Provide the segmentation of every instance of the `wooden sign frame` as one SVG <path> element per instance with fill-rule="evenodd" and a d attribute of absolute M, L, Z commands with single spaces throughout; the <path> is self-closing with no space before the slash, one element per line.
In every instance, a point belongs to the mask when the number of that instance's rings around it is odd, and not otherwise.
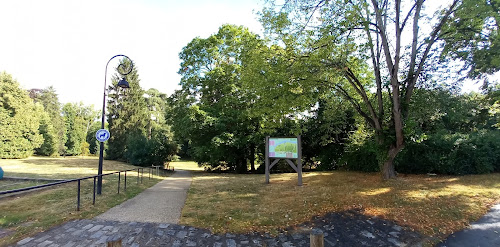
<path fill-rule="evenodd" d="M 297 146 L 298 158 L 291 158 L 271 157 L 269 156 L 270 150 L 269 151 L 270 145 L 269 143 L 270 137 L 266 135 L 265 142 L 265 180 L 268 185 L 270 182 L 270 169 L 276 165 L 283 158 L 298 174 L 298 186 L 302 186 L 302 153 L 301 138 L 300 136 L 294 137 L 281 137 L 284 138 L 297 138 Z M 296 164 L 291 160 L 296 160 Z M 271 159 L 275 159 L 271 162 Z M 279 136 L 275 138 L 280 138 Z"/>

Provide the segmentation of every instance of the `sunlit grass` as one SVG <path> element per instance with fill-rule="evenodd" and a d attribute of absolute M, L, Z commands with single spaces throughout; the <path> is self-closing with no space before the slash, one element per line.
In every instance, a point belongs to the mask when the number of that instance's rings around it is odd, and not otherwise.
<path fill-rule="evenodd" d="M 169 166 L 172 167 L 174 167 L 174 169 L 186 170 L 193 171 L 204 171 L 204 167 L 202 166 L 200 167 L 196 162 L 188 161 L 177 161 L 173 162 L 170 162 Z"/>
<path fill-rule="evenodd" d="M 411 228 L 426 235 L 439 238 L 461 229 L 485 214 L 490 207 L 500 199 L 500 174 L 479 175 L 458 177 L 444 176 L 429 177 L 425 175 L 402 175 L 397 180 L 383 181 L 378 173 L 336 172 L 311 172 L 304 174 L 302 187 L 297 186 L 297 174 L 271 174 L 271 185 L 264 184 L 264 175 L 251 175 L 195 173 L 187 201 L 182 214 L 181 223 L 212 229 L 216 232 L 238 232 L 259 231 L 275 233 L 280 229 L 310 220 L 314 216 L 354 209 L 359 210 L 366 215 L 381 217 Z"/>
<path fill-rule="evenodd" d="M 11 230 L 13 234 L 0 239 L 0 246 L 12 244 L 27 236 L 46 230 L 56 225 L 75 219 L 92 218 L 123 202 L 155 184 L 164 178 L 153 176 L 149 180 L 149 173 L 145 168 L 142 180 L 137 178 L 137 172 L 127 172 L 127 190 L 124 192 L 124 173 L 121 174 L 120 194 L 117 193 L 118 187 L 118 174 L 103 177 L 103 183 L 102 194 L 96 196 L 96 204 L 92 206 L 93 192 L 93 179 L 81 181 L 81 200 L 80 211 L 76 211 L 77 205 L 77 182 L 58 186 L 54 188 L 29 193 L 7 198 L 0 199 L 0 228 Z M 2 160 L 2 167 L 5 172 L 5 176 L 39 178 L 80 178 L 97 174 L 98 158 L 46 158 L 34 157 L 34 158 L 14 160 Z M 137 167 L 121 162 L 104 160 L 104 173 L 137 168 Z"/>
<path fill-rule="evenodd" d="M 45 178 L 65 179 L 82 177 L 96 175 L 98 170 L 98 157 L 69 157 L 61 158 L 39 157 L 31 157 L 26 159 L 3 159 L 0 165 L 4 171 L 4 176 L 9 177 Z M 122 170 L 133 169 L 137 167 L 123 162 L 108 160 L 103 160 L 103 173 L 107 173 Z"/>

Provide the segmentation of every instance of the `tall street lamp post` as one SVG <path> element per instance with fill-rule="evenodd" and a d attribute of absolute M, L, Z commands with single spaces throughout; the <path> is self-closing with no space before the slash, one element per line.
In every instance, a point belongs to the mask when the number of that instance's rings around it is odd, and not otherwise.
<path fill-rule="evenodd" d="M 105 74 L 104 92 L 103 101 L 102 115 L 101 120 L 101 130 L 104 130 L 105 126 L 105 115 L 106 95 L 107 87 L 106 89 L 107 73 L 107 69 L 110 61 L 117 57 L 123 57 L 127 58 L 130 62 L 128 69 L 126 65 L 121 62 L 117 68 L 118 73 L 122 75 L 123 77 L 118 83 L 117 86 L 123 88 L 130 88 L 129 84 L 124 77 L 131 72 L 133 68 L 133 63 L 131 59 L 125 55 L 115 55 L 110 59 L 106 65 Z M 103 163 L 104 141 L 99 140 L 100 142 L 99 164 L 98 169 L 98 173 L 97 194 L 101 195 L 102 187 L 102 181 Z M 109 138 L 109 132 L 108 135 L 106 139 Z"/>

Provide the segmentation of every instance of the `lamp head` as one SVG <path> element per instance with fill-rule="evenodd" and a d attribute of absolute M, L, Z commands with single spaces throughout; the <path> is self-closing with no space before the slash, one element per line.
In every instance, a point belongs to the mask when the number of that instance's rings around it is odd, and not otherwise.
<path fill-rule="evenodd" d="M 123 88 L 130 88 L 129 83 L 124 79 L 126 78 L 122 78 L 118 83 L 117 86 Z"/>

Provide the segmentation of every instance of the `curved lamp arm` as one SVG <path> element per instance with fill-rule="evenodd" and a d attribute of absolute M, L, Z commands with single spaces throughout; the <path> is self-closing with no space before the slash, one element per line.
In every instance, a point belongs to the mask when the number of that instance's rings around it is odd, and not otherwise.
<path fill-rule="evenodd" d="M 105 72 L 104 94 L 103 99 L 103 105 L 101 121 L 101 128 L 104 129 L 105 114 L 106 100 L 107 75 L 107 69 L 110 62 L 112 60 L 117 57 L 123 57 L 127 58 L 130 62 L 130 65 L 127 71 L 120 71 L 127 69 L 127 67 L 124 63 L 120 63 L 117 68 L 118 73 L 124 76 L 128 75 L 132 71 L 133 67 L 133 62 L 128 56 L 119 54 L 121 55 L 116 55 L 114 56 L 107 62 Z M 104 142 L 100 142 L 99 164 L 98 169 L 98 175 L 102 175 L 103 163 Z M 101 195 L 102 185 L 102 176 L 98 176 L 97 187 L 97 194 Z M 118 85 L 128 87 L 128 82 L 127 84 L 126 80 L 124 85 Z M 122 81 L 124 81 L 123 78 Z"/>

